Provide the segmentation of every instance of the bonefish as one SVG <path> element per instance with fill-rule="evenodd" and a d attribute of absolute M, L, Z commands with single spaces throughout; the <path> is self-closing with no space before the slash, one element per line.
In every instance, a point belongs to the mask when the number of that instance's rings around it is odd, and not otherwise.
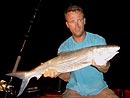
<path fill-rule="evenodd" d="M 17 96 L 20 96 L 23 92 L 28 84 L 29 80 L 33 77 L 36 77 L 38 80 L 44 73 L 44 71 L 51 67 L 52 68 L 56 70 L 58 72 L 63 73 L 75 71 L 88 66 L 91 65 L 92 59 L 95 60 L 96 64 L 98 65 L 102 65 L 104 64 L 111 59 L 117 54 L 120 52 L 118 50 L 121 48 L 117 45 L 99 45 L 97 46 L 93 46 L 80 49 L 72 51 L 69 51 L 58 54 L 59 55 L 45 62 L 33 69 L 29 71 L 25 71 L 13 73 L 9 73 L 5 75 L 16 77 L 23 80 L 22 81 L 21 86 L 19 92 Z"/>

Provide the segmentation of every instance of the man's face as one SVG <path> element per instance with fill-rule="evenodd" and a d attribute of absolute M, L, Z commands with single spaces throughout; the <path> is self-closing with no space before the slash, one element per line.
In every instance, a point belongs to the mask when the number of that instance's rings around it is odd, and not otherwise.
<path fill-rule="evenodd" d="M 85 21 L 86 21 L 84 17 L 83 18 L 83 13 L 82 13 L 79 11 L 71 12 L 73 11 L 69 12 L 66 14 L 66 24 L 67 26 L 70 30 L 74 36 L 81 36 L 84 31 L 84 29 Z"/>

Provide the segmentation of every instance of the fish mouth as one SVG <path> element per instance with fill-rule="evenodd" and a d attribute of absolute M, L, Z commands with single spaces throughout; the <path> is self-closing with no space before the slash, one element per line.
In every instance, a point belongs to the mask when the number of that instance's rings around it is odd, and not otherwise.
<path fill-rule="evenodd" d="M 109 52 L 114 54 L 117 53 L 115 54 L 119 53 L 120 47 L 121 46 L 113 46 L 109 49 L 111 50 L 108 50 Z"/>
<path fill-rule="evenodd" d="M 120 47 L 119 46 L 115 46 L 112 52 L 109 53 L 112 54 L 108 57 L 104 59 L 107 61 L 108 61 L 112 58 L 117 54 L 119 53 Z"/>
<path fill-rule="evenodd" d="M 115 49 L 117 53 L 120 49 L 120 48 L 118 45 Z"/>

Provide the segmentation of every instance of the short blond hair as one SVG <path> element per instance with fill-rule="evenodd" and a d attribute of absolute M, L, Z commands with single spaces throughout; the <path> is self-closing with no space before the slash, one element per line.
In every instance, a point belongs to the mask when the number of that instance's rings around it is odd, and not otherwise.
<path fill-rule="evenodd" d="M 82 7 L 77 5 L 71 5 L 64 11 L 64 15 L 66 19 L 66 15 L 67 13 L 73 11 L 71 12 L 75 12 L 78 11 L 82 13 L 84 17 L 84 13 Z"/>

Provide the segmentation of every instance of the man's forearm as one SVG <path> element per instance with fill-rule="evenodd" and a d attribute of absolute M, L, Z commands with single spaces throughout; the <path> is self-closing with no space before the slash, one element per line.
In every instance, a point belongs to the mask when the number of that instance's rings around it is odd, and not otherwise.
<path fill-rule="evenodd" d="M 61 73 L 58 77 L 66 82 L 70 79 L 70 72 L 66 72 L 68 73 Z"/>

